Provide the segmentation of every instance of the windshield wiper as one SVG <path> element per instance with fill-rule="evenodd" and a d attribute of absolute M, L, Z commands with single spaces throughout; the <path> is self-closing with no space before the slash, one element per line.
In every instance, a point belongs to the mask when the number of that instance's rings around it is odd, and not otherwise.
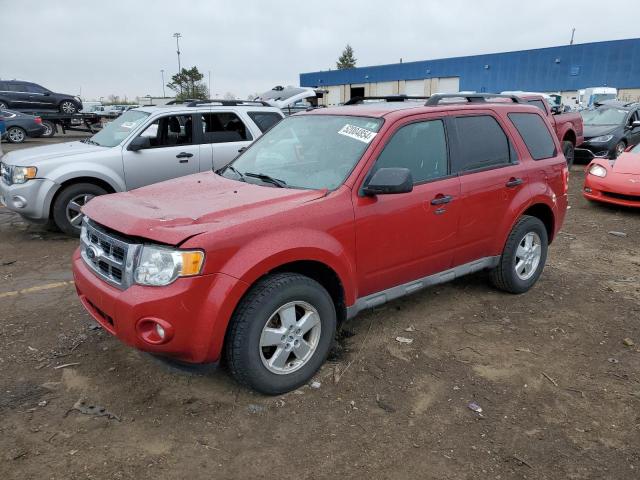
<path fill-rule="evenodd" d="M 100 146 L 102 145 L 97 142 L 96 142 L 90 138 L 86 138 L 82 140 L 79 141 L 83 143 L 90 144 Z"/>
<path fill-rule="evenodd" d="M 263 182 L 270 183 L 280 188 L 287 188 L 287 185 L 285 181 L 270 176 L 262 173 L 244 172 L 244 176 L 261 179 Z"/>
<path fill-rule="evenodd" d="M 246 181 L 243 174 L 236 169 L 231 165 L 229 164 L 222 168 L 217 171 L 216 173 L 221 173 L 226 170 L 230 170 L 238 176 L 240 180 L 246 182 Z"/>

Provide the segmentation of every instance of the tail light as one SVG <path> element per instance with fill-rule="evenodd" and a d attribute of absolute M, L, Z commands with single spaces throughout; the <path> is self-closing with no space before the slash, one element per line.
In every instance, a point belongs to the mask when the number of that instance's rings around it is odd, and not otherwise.
<path fill-rule="evenodd" d="M 41 117 L 36 116 L 35 119 L 35 123 L 38 124 L 42 124 L 42 121 Z"/>

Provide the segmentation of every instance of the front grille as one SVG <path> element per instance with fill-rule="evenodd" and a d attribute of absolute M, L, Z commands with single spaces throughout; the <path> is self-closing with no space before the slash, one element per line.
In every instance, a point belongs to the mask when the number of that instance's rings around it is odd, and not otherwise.
<path fill-rule="evenodd" d="M 602 193 L 606 196 L 617 199 L 635 202 L 640 202 L 640 196 L 634 195 L 629 195 L 603 191 Z"/>
<path fill-rule="evenodd" d="M 13 176 L 12 167 L 4 163 L 0 162 L 0 176 L 5 183 L 9 185 L 11 185 L 13 180 Z"/>
<path fill-rule="evenodd" d="M 86 264 L 101 278 L 107 282 L 121 289 L 125 289 L 131 284 L 132 268 L 136 253 L 141 245 L 128 242 L 125 238 L 114 235 L 89 220 L 85 217 L 83 221 L 83 229 L 81 237 L 81 255 Z"/>

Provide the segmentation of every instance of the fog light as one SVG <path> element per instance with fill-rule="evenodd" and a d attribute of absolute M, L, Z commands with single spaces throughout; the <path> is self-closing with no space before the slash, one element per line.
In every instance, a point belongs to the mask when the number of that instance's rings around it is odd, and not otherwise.
<path fill-rule="evenodd" d="M 27 204 L 27 200 L 24 197 L 20 196 L 13 196 L 12 201 L 14 207 L 20 209 L 25 208 Z"/>
<path fill-rule="evenodd" d="M 156 324 L 155 327 L 156 332 L 159 337 L 164 340 L 165 336 L 165 331 L 163 327 L 159 324 Z"/>
<path fill-rule="evenodd" d="M 585 187 L 584 190 L 586 193 L 591 193 L 592 191 L 592 189 L 588 187 Z"/>

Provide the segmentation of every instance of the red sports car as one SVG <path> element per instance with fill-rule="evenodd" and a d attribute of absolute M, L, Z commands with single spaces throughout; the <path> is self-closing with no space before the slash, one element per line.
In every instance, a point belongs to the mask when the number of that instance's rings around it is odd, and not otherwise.
<path fill-rule="evenodd" d="M 628 149 L 615 160 L 597 158 L 590 162 L 586 169 L 586 174 L 583 191 L 583 195 L 589 200 L 631 207 L 640 207 L 640 144 Z"/>

